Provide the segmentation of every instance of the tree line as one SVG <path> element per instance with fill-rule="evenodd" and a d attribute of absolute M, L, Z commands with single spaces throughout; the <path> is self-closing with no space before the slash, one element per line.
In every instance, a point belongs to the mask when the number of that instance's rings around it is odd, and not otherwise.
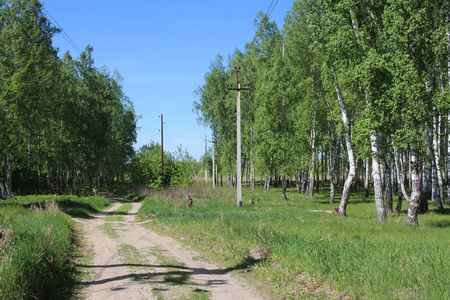
<path fill-rule="evenodd" d="M 294 2 L 281 29 L 264 14 L 259 13 L 255 22 L 256 31 L 253 40 L 246 44 L 244 51 L 237 50 L 228 57 L 228 64 L 219 54 L 204 77 L 205 82 L 195 91 L 199 99 L 193 104 L 200 123 L 211 128 L 216 147 L 217 172 L 227 176 L 229 185 L 235 185 L 236 109 L 236 93 L 228 90 L 226 85 L 235 82 L 234 65 L 242 66 L 241 82 L 250 83 L 252 87 L 249 91 L 242 91 L 241 109 L 243 178 L 255 189 L 255 177 L 261 178 L 261 188 L 269 189 L 272 184 L 279 184 L 286 199 L 286 187 L 295 182 L 298 191 L 311 195 L 327 182 L 330 189 L 330 202 L 335 202 L 335 192 L 338 187 L 343 189 L 339 205 L 339 214 L 345 216 L 351 191 L 358 186 L 364 187 L 366 196 L 373 190 L 378 221 L 384 221 L 392 211 L 401 211 L 403 198 L 408 202 L 407 225 L 418 225 L 418 215 L 427 211 L 429 199 L 440 209 L 444 208 L 446 196 L 450 205 L 449 173 L 450 169 L 450 4 L 448 0 L 427 1 L 421 0 L 404 1 L 400 0 L 301 0 Z M 395 194 L 398 201 L 394 209 Z M 447 184 L 447 195 L 443 192 Z"/>
<path fill-rule="evenodd" d="M 99 68 L 94 65 L 93 48 L 88 45 L 76 60 L 68 52 L 60 59 L 56 48 L 52 44 L 52 37 L 59 32 L 44 15 L 42 3 L 37 0 L 0 1 L 0 159 L 2 172 L 0 176 L 0 198 L 14 197 L 13 192 L 22 193 L 38 192 L 51 188 L 78 193 L 80 184 L 92 186 L 96 185 L 111 184 L 126 176 L 134 152 L 133 145 L 136 139 L 136 117 L 132 103 L 123 92 L 120 74 L 116 71 L 111 74 L 105 67 Z"/>

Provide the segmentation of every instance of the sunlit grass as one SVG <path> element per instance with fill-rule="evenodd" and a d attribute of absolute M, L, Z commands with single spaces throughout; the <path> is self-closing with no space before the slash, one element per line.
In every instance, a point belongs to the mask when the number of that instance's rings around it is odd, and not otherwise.
<path fill-rule="evenodd" d="M 75 255 L 80 254 L 77 250 L 79 239 L 75 234 L 73 222 L 68 215 L 73 216 L 87 218 L 92 214 L 109 205 L 109 200 L 101 197 L 87 197 L 44 195 L 26 196 L 0 202 L 0 228 L 2 232 L 0 242 L 0 299 L 44 299 L 69 298 L 72 293 L 77 274 L 74 261 Z"/>
<path fill-rule="evenodd" d="M 114 211 L 109 213 L 105 218 L 105 221 L 124 221 L 124 215 L 127 215 L 128 213 L 132 208 L 132 204 L 130 203 L 123 203 L 118 209 Z"/>
<path fill-rule="evenodd" d="M 250 266 L 255 277 L 273 280 L 272 290 L 278 297 L 295 298 L 302 288 L 296 279 L 300 274 L 306 274 L 353 298 L 382 298 L 386 299 L 417 298 L 437 299 L 450 298 L 450 278 L 441 274 L 450 274 L 450 267 L 447 259 L 450 255 L 448 211 L 438 212 L 432 203 L 430 213 L 419 216 L 420 227 L 405 226 L 405 212 L 388 215 L 388 221 L 383 223 L 377 222 L 374 199 L 364 199 L 362 193 L 353 193 L 347 211 L 347 218 L 326 212 L 337 208 L 339 204 L 330 204 L 327 193 L 318 194 L 310 199 L 291 190 L 287 193 L 290 201 L 283 201 L 279 189 L 272 189 L 269 193 L 244 189 L 244 207 L 238 208 L 235 203 L 235 190 L 224 188 L 210 189 L 202 187 L 190 191 L 195 203 L 190 209 L 186 208 L 183 197 L 175 198 L 146 199 L 137 216 L 141 219 L 150 214 L 156 215 L 156 221 L 151 223 L 161 229 L 169 227 L 180 237 L 194 245 L 220 257 L 227 266 L 237 265 L 246 260 L 253 249 L 264 249 L 264 259 L 257 261 Z M 327 299 L 328 293 L 307 290 L 303 293 L 320 293 Z M 252 197 L 257 205 L 247 204 Z"/>

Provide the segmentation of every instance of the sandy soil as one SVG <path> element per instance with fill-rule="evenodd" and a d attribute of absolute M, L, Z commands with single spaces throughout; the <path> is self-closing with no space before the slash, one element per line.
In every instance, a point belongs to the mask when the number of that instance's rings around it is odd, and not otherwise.
<path fill-rule="evenodd" d="M 172 238 L 161 236 L 149 229 L 144 224 L 135 222 L 134 217 L 141 203 L 131 203 L 132 209 L 126 213 L 115 212 L 124 204 L 115 201 L 109 209 L 96 215 L 89 219 L 80 220 L 89 245 L 94 253 L 92 264 L 81 266 L 89 272 L 81 283 L 83 287 L 82 294 L 88 299 L 238 299 L 269 299 L 259 293 L 236 274 L 232 274 L 226 269 L 221 268 L 203 259 L 201 253 L 186 248 Z"/>

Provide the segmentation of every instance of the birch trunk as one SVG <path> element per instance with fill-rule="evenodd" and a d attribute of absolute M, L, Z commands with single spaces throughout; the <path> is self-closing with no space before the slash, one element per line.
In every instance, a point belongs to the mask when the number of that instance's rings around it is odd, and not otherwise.
<path fill-rule="evenodd" d="M 315 169 L 316 154 L 315 147 L 315 127 L 312 127 L 311 132 L 310 141 L 311 151 L 311 160 L 309 166 L 309 185 L 307 191 L 307 195 L 308 197 L 312 197 L 314 193 L 315 179 L 314 169 Z"/>
<path fill-rule="evenodd" d="M 348 202 L 350 194 L 350 190 L 355 178 L 356 172 L 356 165 L 354 153 L 351 136 L 351 131 L 350 127 L 349 120 L 343 95 L 340 88 L 335 70 L 333 70 L 335 74 L 334 75 L 334 87 L 338 98 L 341 111 L 341 117 L 344 128 L 345 134 L 345 140 L 346 142 L 349 166 L 348 174 L 344 184 L 343 191 L 339 207 L 339 216 L 346 216 L 346 209 Z"/>
<path fill-rule="evenodd" d="M 377 135 L 375 131 L 371 130 L 370 133 L 371 140 L 372 160 L 372 173 L 374 188 L 374 192 L 375 202 L 377 214 L 377 221 L 386 221 L 386 212 L 383 195 L 381 176 L 381 170 L 379 161 L 379 157 L 378 140 Z"/>
<path fill-rule="evenodd" d="M 433 148 L 435 164 L 436 168 L 437 182 L 437 187 L 439 190 L 439 198 L 438 200 L 440 203 L 439 207 L 444 207 L 444 196 L 443 181 L 441 169 L 440 164 L 440 128 L 441 118 L 435 114 L 433 117 Z"/>
<path fill-rule="evenodd" d="M 400 212 L 401 211 L 402 199 L 402 193 L 399 180 L 399 171 L 397 168 L 395 160 L 394 159 L 393 178 L 393 185 L 396 187 L 397 191 L 397 205 L 395 210 L 396 212 Z"/>
<path fill-rule="evenodd" d="M 295 176 L 296 182 L 296 187 L 297 193 L 301 193 L 301 177 L 300 172 L 297 172 Z"/>
<path fill-rule="evenodd" d="M 288 201 L 288 199 L 286 195 L 287 182 L 286 177 L 284 174 L 282 177 L 282 196 L 284 200 Z"/>
<path fill-rule="evenodd" d="M 409 204 L 408 212 L 407 213 L 406 224 L 413 226 L 419 225 L 418 221 L 419 207 L 419 202 L 421 197 L 420 182 L 418 155 L 417 150 L 415 145 L 411 146 L 410 159 L 410 178 L 412 189 L 411 197 L 407 192 L 405 185 L 404 175 L 404 171 L 400 169 L 400 159 L 398 153 L 396 149 L 394 149 L 394 155 L 396 167 L 398 171 L 397 174 L 402 174 L 398 177 L 400 177 L 400 182 L 402 193 L 406 200 Z"/>
<path fill-rule="evenodd" d="M 396 209 L 396 212 L 401 212 L 402 202 L 402 195 L 405 195 L 405 199 L 409 202 L 409 198 L 406 192 L 405 183 L 405 171 L 403 165 L 403 161 L 398 152 L 394 147 L 393 149 L 395 165 L 397 170 L 397 177 L 399 194 L 398 201 Z"/>
<path fill-rule="evenodd" d="M 439 209 L 441 209 L 440 204 L 441 204 L 440 199 L 440 192 L 437 173 L 436 162 L 434 155 L 433 136 L 432 129 L 429 122 L 426 122 L 426 126 L 425 130 L 426 136 L 427 154 L 425 160 L 426 158 L 426 164 L 428 164 L 430 169 L 431 181 L 431 197 L 432 201 L 438 205 Z M 428 201 L 427 195 L 421 195 L 421 212 L 427 212 L 427 199 Z M 426 186 L 422 190 L 426 191 Z"/>
<path fill-rule="evenodd" d="M 417 150 L 414 144 L 411 148 L 410 159 L 410 169 L 412 188 L 412 192 L 409 198 L 409 206 L 406 220 L 406 224 L 411 226 L 415 226 L 419 225 L 418 219 L 419 209 L 419 203 L 421 191 L 420 190 L 420 181 L 419 170 L 418 155 Z"/>
<path fill-rule="evenodd" d="M 447 180 L 448 204 L 450 207 L 450 112 L 448 115 L 448 120 L 447 135 L 448 133 L 447 141 L 448 145 L 447 146 Z"/>
<path fill-rule="evenodd" d="M 253 192 L 254 190 L 255 192 L 255 178 L 254 165 L 254 161 L 252 151 L 250 151 L 250 158 L 251 156 L 250 165 L 250 171 L 251 181 L 250 186 Z"/>
<path fill-rule="evenodd" d="M 38 179 L 38 192 L 41 193 L 42 185 L 42 181 L 41 162 L 41 133 L 39 132 L 37 136 L 37 162 L 36 160 L 37 166 L 36 164 Z"/>
<path fill-rule="evenodd" d="M 14 197 L 14 195 L 12 191 L 11 173 L 12 167 L 12 154 L 10 151 L 6 156 L 2 163 L 3 179 L 0 183 L 0 198 L 5 199 L 15 198 Z"/>
<path fill-rule="evenodd" d="M 449 88 L 450 90 L 450 18 L 449 1 L 445 1 L 446 6 L 445 4 L 446 9 L 445 9 L 447 24 L 447 33 L 446 31 L 447 37 L 447 64 L 448 64 L 447 68 L 448 74 Z M 450 207 L 450 130 L 448 130 L 448 135 L 447 164 L 447 178 L 448 198 L 448 203 Z M 450 114 L 449 112 L 448 119 L 448 125 L 450 128 Z"/>
<path fill-rule="evenodd" d="M 327 154 L 328 153 L 324 152 L 321 159 L 321 169 L 322 167 L 321 173 L 321 177 L 322 181 L 321 184 L 321 188 L 322 192 L 324 191 L 325 183 L 326 183 L 325 172 L 325 167 L 327 159 Z"/>
<path fill-rule="evenodd" d="M 330 166 L 329 170 L 330 186 L 330 203 L 335 203 L 335 198 L 336 180 L 336 176 L 335 172 L 336 166 L 336 160 L 338 153 L 338 149 L 340 142 L 340 140 L 338 136 L 336 139 L 336 145 L 335 143 L 334 147 L 332 143 L 332 148 L 330 152 Z"/>
<path fill-rule="evenodd" d="M 32 153 L 31 135 L 31 130 L 28 130 L 28 134 L 27 149 L 27 170 L 30 174 L 31 173 L 31 169 Z"/>
<path fill-rule="evenodd" d="M 429 158 L 433 157 L 432 156 L 431 137 L 430 126 L 428 125 L 427 124 L 425 133 L 426 135 L 426 143 L 427 147 L 426 154 L 426 160 L 423 165 L 422 188 L 422 196 L 421 203 L 430 199 L 431 199 L 432 195 L 431 179 L 432 175 L 431 174 L 432 170 L 431 165 L 431 161 Z"/>
<path fill-rule="evenodd" d="M 438 209 L 443 209 L 442 203 L 441 200 L 439 183 L 437 166 L 436 165 L 436 161 L 434 157 L 434 149 L 433 149 L 431 154 L 432 156 L 428 158 L 431 159 L 431 166 L 432 196 L 432 201 L 438 205 Z"/>
<path fill-rule="evenodd" d="M 385 181 L 384 179 L 385 185 L 385 197 L 386 213 L 392 214 L 393 210 L 393 195 L 392 174 L 392 170 L 390 166 L 387 161 L 387 160 L 384 161 L 385 167 Z"/>
<path fill-rule="evenodd" d="M 369 182 L 370 166 L 369 159 L 368 157 L 365 161 L 365 168 L 364 185 L 364 197 L 367 198 L 369 197 Z"/>
<path fill-rule="evenodd" d="M 264 190 L 268 192 L 270 188 L 271 178 L 272 177 L 266 174 L 265 177 L 265 185 Z"/>

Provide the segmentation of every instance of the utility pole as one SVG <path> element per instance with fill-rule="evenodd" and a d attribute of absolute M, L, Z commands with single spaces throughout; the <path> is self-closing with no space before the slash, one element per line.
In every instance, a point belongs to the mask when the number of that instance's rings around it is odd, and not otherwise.
<path fill-rule="evenodd" d="M 239 73 L 242 67 L 238 66 L 235 66 L 236 78 L 236 87 L 233 87 L 233 85 L 227 85 L 228 90 L 237 90 L 237 101 L 236 108 L 237 112 L 236 116 L 237 134 L 237 168 L 236 172 L 237 177 L 236 181 L 237 187 L 237 206 L 240 207 L 242 206 L 242 182 L 241 175 L 242 177 L 241 170 L 241 119 L 240 96 L 240 90 L 249 90 L 249 85 L 245 83 L 242 89 L 239 82 Z"/>
<path fill-rule="evenodd" d="M 205 144 L 205 156 L 204 156 L 206 159 L 207 151 L 207 144 L 208 140 L 206 134 L 205 136 L 205 140 L 204 138 Z M 208 182 L 207 171 L 206 164 L 205 167 L 205 182 Z"/>
<path fill-rule="evenodd" d="M 216 185 L 215 168 L 215 142 L 216 142 L 214 138 L 210 141 L 208 142 L 212 143 L 212 176 L 213 188 L 214 190 Z"/>
<path fill-rule="evenodd" d="M 161 119 L 161 182 L 163 181 L 164 171 L 164 149 L 163 144 L 164 146 L 163 139 L 164 136 L 163 131 L 163 115 L 162 113 L 160 117 Z"/>

